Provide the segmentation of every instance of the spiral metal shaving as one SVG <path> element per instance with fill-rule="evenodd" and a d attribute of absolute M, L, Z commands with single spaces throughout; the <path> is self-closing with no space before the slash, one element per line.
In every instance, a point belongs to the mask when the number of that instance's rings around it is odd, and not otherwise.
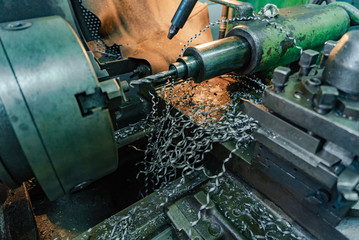
<path fill-rule="evenodd" d="M 297 235 L 293 229 L 292 224 L 285 219 L 274 215 L 261 203 L 257 200 L 257 198 L 252 192 L 237 185 L 233 185 L 232 182 L 234 181 L 232 176 L 228 176 L 220 179 L 221 190 L 216 194 L 212 194 L 211 196 L 214 200 L 219 201 L 219 196 L 224 196 L 220 199 L 224 199 L 223 204 L 219 205 L 219 209 L 224 212 L 224 216 L 236 224 L 243 234 L 245 236 L 249 239 L 269 239 L 274 240 L 291 239 L 304 240 L 305 238 Z M 234 197 L 239 202 L 245 202 L 245 203 L 237 206 L 229 213 L 227 208 L 223 208 L 227 201 L 231 201 Z M 243 219 L 249 219 L 244 223 Z M 261 234 L 258 233 L 258 227 L 260 230 Z M 257 228 L 257 232 L 253 230 Z"/>
<path fill-rule="evenodd" d="M 232 154 L 253 140 L 251 134 L 257 125 L 255 121 L 239 110 L 239 105 L 242 94 L 238 92 L 232 96 L 233 100 L 222 110 L 213 105 L 204 105 L 192 106 L 189 115 L 176 110 L 191 104 L 189 98 L 191 91 L 182 92 L 186 84 L 183 84 L 181 90 L 174 91 L 173 81 L 168 88 L 163 89 L 160 95 L 167 102 L 161 116 L 157 115 L 161 112 L 156 110 L 150 119 L 156 130 L 149 137 L 149 141 L 145 152 L 146 156 L 142 163 L 144 167 L 140 173 L 145 175 L 147 193 L 149 185 L 158 188 L 162 188 L 177 177 L 180 172 L 181 180 L 177 187 L 185 183 L 187 176 L 197 171 L 201 171 L 209 178 L 214 180 L 216 184 L 208 190 L 206 204 L 202 205 L 197 215 L 197 220 L 191 222 L 191 227 L 188 231 L 191 237 L 191 230 L 201 219 L 203 210 L 207 209 L 210 199 L 210 194 L 218 188 L 220 179 L 226 171 L 226 163 L 232 158 Z M 213 175 L 207 171 L 203 165 L 206 153 L 208 153 L 212 150 L 215 143 L 221 143 L 234 140 L 236 146 L 224 161 L 219 172 Z M 166 195 L 166 201 L 161 205 L 165 205 L 172 197 L 172 192 Z M 182 94 L 176 102 L 170 101 L 178 95 L 176 94 Z M 187 83 L 187 89 L 193 88 L 193 83 Z M 153 101 L 153 105 L 157 106 L 159 102 Z M 156 96 L 152 96 L 154 100 Z"/>

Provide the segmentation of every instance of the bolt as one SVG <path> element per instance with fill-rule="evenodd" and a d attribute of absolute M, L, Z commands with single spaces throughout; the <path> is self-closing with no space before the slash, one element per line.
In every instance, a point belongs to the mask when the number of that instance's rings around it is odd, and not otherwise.
<path fill-rule="evenodd" d="M 312 204 L 315 205 L 326 203 L 328 203 L 330 200 L 330 195 L 327 191 L 323 190 L 317 190 L 317 191 L 310 195 L 306 197 L 306 201 L 307 201 Z"/>
<path fill-rule="evenodd" d="M 316 77 L 312 77 L 314 78 L 310 78 L 306 80 L 306 84 L 313 87 L 317 87 L 321 85 L 321 83 L 322 83 L 320 79 Z"/>
<path fill-rule="evenodd" d="M 221 228 L 219 224 L 215 223 L 211 223 L 208 229 L 209 233 L 214 236 L 218 235 L 219 233 L 220 235 L 221 229 Z"/>
<path fill-rule="evenodd" d="M 294 98 L 299 99 L 301 99 L 303 94 L 301 91 L 297 91 L 293 94 Z"/>
<path fill-rule="evenodd" d="M 73 193 L 79 191 L 83 189 L 92 183 L 92 181 L 84 181 L 80 183 L 73 187 L 70 192 Z"/>
<path fill-rule="evenodd" d="M 334 87 L 330 86 L 321 86 L 319 92 L 314 96 L 313 101 L 313 106 L 314 110 L 320 114 L 325 114 L 331 111 L 335 106 L 336 105 L 339 94 L 338 90 Z"/>
<path fill-rule="evenodd" d="M 344 117 L 348 118 L 359 119 L 359 111 L 358 107 L 354 104 L 351 104 L 351 101 L 346 99 L 339 99 L 338 102 L 337 108 L 342 115 Z"/>
<path fill-rule="evenodd" d="M 290 74 L 291 71 L 290 68 L 279 66 L 281 67 L 278 67 L 274 70 L 272 82 L 274 86 L 274 89 L 276 93 L 282 92 L 288 81 Z"/>
<path fill-rule="evenodd" d="M 3 27 L 5 30 L 14 31 L 22 30 L 27 28 L 31 27 L 32 24 L 30 22 L 22 21 L 15 21 L 17 22 L 12 22 Z"/>
<path fill-rule="evenodd" d="M 238 216 L 236 217 L 240 216 L 241 213 L 239 209 L 235 209 L 232 211 L 233 215 Z"/>
<path fill-rule="evenodd" d="M 322 190 L 318 190 L 316 193 L 316 197 L 323 203 L 328 203 L 330 200 L 330 194 L 327 192 Z"/>
<path fill-rule="evenodd" d="M 298 77 L 307 76 L 312 68 L 314 67 L 317 61 L 319 54 L 319 52 L 312 50 L 308 49 L 310 50 L 304 50 L 299 62 L 300 67 L 301 67 L 299 72 Z"/>
<path fill-rule="evenodd" d="M 9 26 L 11 28 L 18 28 L 23 26 L 23 23 L 21 22 L 12 22 L 14 23 L 10 23 Z"/>
<path fill-rule="evenodd" d="M 322 51 L 322 56 L 320 66 L 320 68 L 324 68 L 324 67 L 329 56 L 334 47 L 336 46 L 337 42 L 335 41 L 330 40 L 326 42 L 325 43 L 325 44 Z"/>
<path fill-rule="evenodd" d="M 341 172 L 342 168 L 343 167 L 337 166 L 335 166 L 333 170 L 335 172 L 333 173 L 339 174 Z"/>

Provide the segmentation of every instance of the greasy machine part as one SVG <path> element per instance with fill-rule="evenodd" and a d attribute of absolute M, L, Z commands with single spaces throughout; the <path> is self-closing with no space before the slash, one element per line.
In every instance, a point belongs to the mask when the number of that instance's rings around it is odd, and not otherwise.
<path fill-rule="evenodd" d="M 48 17 L 1 24 L 0 30 L 1 39 L 0 52 L 0 116 L 6 124 L 1 126 L 5 132 L 0 135 L 0 179 L 9 186 L 13 186 L 35 176 L 48 197 L 51 201 L 67 192 L 80 189 L 92 182 L 110 173 L 116 169 L 118 163 L 117 150 L 113 134 L 113 128 L 109 113 L 106 109 L 107 98 L 102 92 L 91 64 L 81 44 L 71 28 L 66 21 L 59 17 Z"/>

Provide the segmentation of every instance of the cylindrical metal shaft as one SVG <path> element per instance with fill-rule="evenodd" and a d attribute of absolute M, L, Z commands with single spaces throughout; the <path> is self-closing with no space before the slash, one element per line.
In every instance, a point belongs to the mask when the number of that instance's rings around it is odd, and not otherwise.
<path fill-rule="evenodd" d="M 242 38 L 238 37 L 231 37 L 222 39 L 194 47 L 190 47 L 185 51 L 184 55 L 196 60 L 197 64 L 197 71 L 192 71 L 192 75 L 188 76 L 193 78 L 195 82 L 200 82 L 207 79 L 236 70 L 241 69 L 248 62 L 250 58 L 250 54 L 249 43 Z"/>
<path fill-rule="evenodd" d="M 224 74 L 235 70 L 239 70 L 247 64 L 250 58 L 250 54 L 249 43 L 241 37 L 231 37 L 222 39 L 197 46 L 188 48 L 184 54 L 185 56 L 178 59 L 177 62 L 170 65 L 169 71 L 161 72 L 151 76 L 146 77 L 142 79 L 131 81 L 132 85 L 146 83 L 150 83 L 157 84 L 161 83 L 171 76 L 178 79 L 194 78 L 192 79 L 198 83 L 210 78 Z"/>

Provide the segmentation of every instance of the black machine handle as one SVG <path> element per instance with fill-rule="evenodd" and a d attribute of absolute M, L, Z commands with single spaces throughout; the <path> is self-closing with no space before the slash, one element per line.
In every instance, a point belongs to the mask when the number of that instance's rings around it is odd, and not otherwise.
<path fill-rule="evenodd" d="M 183 27 L 192 11 L 197 2 L 197 0 L 182 0 L 172 20 L 171 21 L 172 24 L 169 31 L 168 38 L 171 39 L 178 33 L 179 29 L 180 29 Z"/>

